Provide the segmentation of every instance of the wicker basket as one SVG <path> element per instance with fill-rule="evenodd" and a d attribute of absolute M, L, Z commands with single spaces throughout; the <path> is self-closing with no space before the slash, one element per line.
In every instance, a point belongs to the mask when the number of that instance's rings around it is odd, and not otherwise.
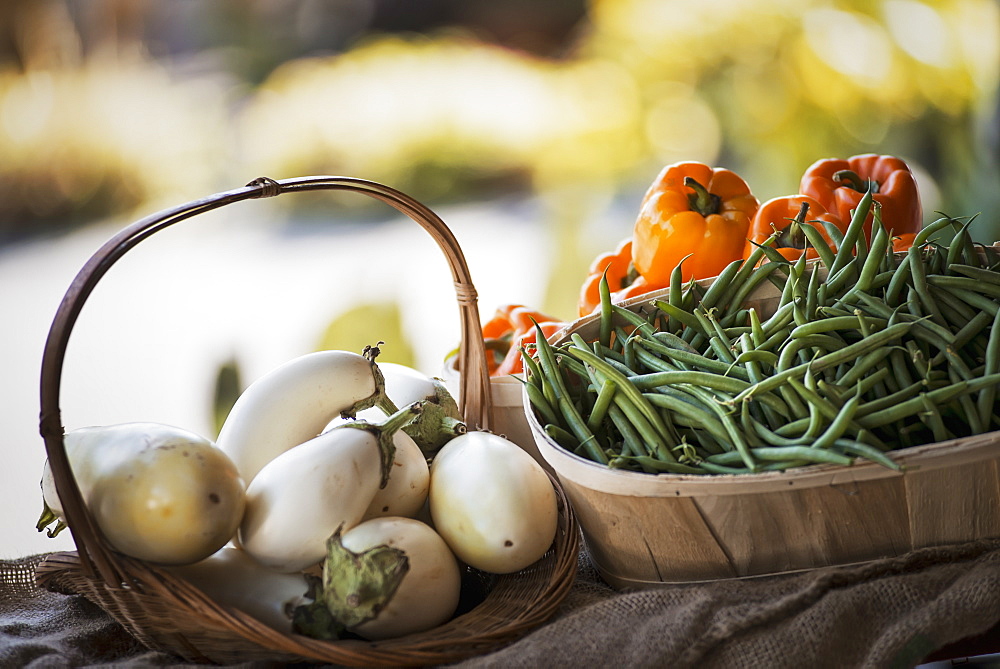
<path fill-rule="evenodd" d="M 83 502 L 66 456 L 59 406 L 60 379 L 68 338 L 84 303 L 104 273 L 131 248 L 159 230 L 199 214 L 239 201 L 295 192 L 333 190 L 358 192 L 385 202 L 420 224 L 437 242 L 451 267 L 461 318 L 460 355 L 464 368 L 458 400 L 469 428 L 491 429 L 492 405 L 476 295 L 462 251 L 450 230 L 431 210 L 403 193 L 378 183 L 354 178 L 317 176 L 278 181 L 264 177 L 242 187 L 154 214 L 121 230 L 89 259 L 70 286 L 55 316 L 44 350 L 41 372 L 41 431 L 56 484 L 77 551 L 50 555 L 36 570 L 38 585 L 55 591 L 83 595 L 103 608 L 149 648 L 170 652 L 192 661 L 231 663 L 251 660 L 286 661 L 316 661 L 345 665 L 421 665 L 449 663 L 483 653 L 515 640 L 552 617 L 572 586 L 578 562 L 579 532 L 575 517 L 558 482 L 553 478 L 560 509 L 556 540 L 543 558 L 519 573 L 497 576 L 468 571 L 465 578 L 474 599 L 450 621 L 427 632 L 379 642 L 354 640 L 324 641 L 280 633 L 240 611 L 222 607 L 183 579 L 156 566 L 118 554 L 110 548 Z"/>

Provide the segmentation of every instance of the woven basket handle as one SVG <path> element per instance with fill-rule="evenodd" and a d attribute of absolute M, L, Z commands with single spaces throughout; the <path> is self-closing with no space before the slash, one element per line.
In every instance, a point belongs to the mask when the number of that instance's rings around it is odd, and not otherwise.
<path fill-rule="evenodd" d="M 151 215 L 126 227 L 109 240 L 88 260 L 72 282 L 56 313 L 48 335 L 42 358 L 40 429 L 57 490 L 84 569 L 91 578 L 97 573 L 111 586 L 120 586 L 126 575 L 117 566 L 117 560 L 84 504 L 66 455 L 59 400 L 62 369 L 70 333 L 86 300 L 108 269 L 133 247 L 156 232 L 188 218 L 235 202 L 301 191 L 336 190 L 357 192 L 387 203 L 419 224 L 435 239 L 450 265 L 460 313 L 461 331 L 459 354 L 460 384 L 458 402 L 467 425 L 488 431 L 492 422 L 492 405 L 485 349 L 481 334 L 477 297 L 462 250 L 452 232 L 434 212 L 408 195 L 379 183 L 350 177 L 313 176 L 277 181 L 263 176 L 242 188 L 220 193 Z"/>

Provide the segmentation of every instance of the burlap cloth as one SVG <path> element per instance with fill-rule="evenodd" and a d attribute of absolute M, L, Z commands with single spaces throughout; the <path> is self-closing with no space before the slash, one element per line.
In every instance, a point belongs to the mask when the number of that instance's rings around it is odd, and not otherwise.
<path fill-rule="evenodd" d="M 902 557 L 846 567 L 763 578 L 672 586 L 658 590 L 618 593 L 605 586 L 582 553 L 579 574 L 571 592 L 553 621 L 506 648 L 462 663 L 460 667 L 558 667 L 571 666 L 650 667 L 912 667 L 961 640 L 981 635 L 1000 623 L 1000 541 L 923 549 Z M 0 667 L 157 666 L 189 666 L 169 654 L 145 649 L 103 611 L 85 599 L 39 590 L 33 583 L 33 568 L 40 555 L 0 563 Z M 273 666 L 249 661 L 242 668 Z"/>

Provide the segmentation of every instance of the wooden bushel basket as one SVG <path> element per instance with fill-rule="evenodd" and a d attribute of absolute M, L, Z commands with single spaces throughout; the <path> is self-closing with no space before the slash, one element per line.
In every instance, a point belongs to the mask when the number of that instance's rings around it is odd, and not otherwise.
<path fill-rule="evenodd" d="M 1000 431 L 892 451 L 887 455 L 904 467 L 901 472 L 861 459 L 851 466 L 813 465 L 788 470 L 741 475 L 657 475 L 608 468 L 564 449 L 546 434 L 525 395 L 525 412 L 540 452 L 558 476 L 577 514 L 592 562 L 607 582 L 618 589 L 661 587 L 665 584 L 752 577 L 856 563 L 905 554 L 913 549 L 1000 537 Z M 580 318 L 549 340 L 555 347 L 568 341 L 575 332 L 588 341 L 598 338 L 600 314 Z M 767 281 L 751 294 L 746 304 L 765 316 L 771 313 L 781 294 Z M 664 290 L 623 301 L 621 305 L 634 311 L 654 299 L 668 297 Z"/>
<path fill-rule="evenodd" d="M 121 230 L 90 258 L 72 283 L 55 315 L 43 354 L 41 374 L 41 432 L 56 485 L 77 550 L 49 555 L 35 570 L 39 585 L 54 591 L 82 595 L 99 605 L 149 648 L 170 652 L 192 661 L 227 663 L 251 661 L 315 661 L 344 665 L 425 665 L 455 662 L 506 645 L 550 619 L 571 588 L 577 568 L 579 537 L 577 522 L 558 482 L 552 478 L 559 502 L 559 522 L 556 540 L 542 559 L 519 573 L 494 576 L 468 570 L 465 581 L 481 584 L 481 599 L 448 622 L 427 632 L 376 642 L 356 640 L 324 641 L 278 632 L 240 611 L 220 606 L 191 584 L 159 567 L 116 553 L 105 540 L 82 499 L 66 456 L 59 404 L 60 380 L 68 338 L 84 303 L 104 273 L 130 249 L 159 230 L 196 215 L 239 201 L 297 192 L 332 190 L 357 192 L 385 202 L 420 224 L 438 243 L 452 270 L 461 319 L 460 360 L 466 373 L 462 375 L 458 401 L 469 429 L 490 430 L 492 405 L 476 295 L 462 251 L 450 230 L 431 210 L 403 193 L 378 183 L 349 177 L 314 176 L 279 181 L 263 178 L 239 188 L 154 214 Z"/>

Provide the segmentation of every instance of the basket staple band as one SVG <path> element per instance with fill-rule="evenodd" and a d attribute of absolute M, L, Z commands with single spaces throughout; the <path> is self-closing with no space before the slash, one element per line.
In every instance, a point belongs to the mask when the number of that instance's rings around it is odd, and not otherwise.
<path fill-rule="evenodd" d="M 472 427 L 488 430 L 492 423 L 492 402 L 484 342 L 481 335 L 477 296 L 464 255 L 453 233 L 435 213 L 412 197 L 380 183 L 351 177 L 331 176 L 311 176 L 278 181 L 267 177 L 258 178 L 242 188 L 223 192 L 148 216 L 122 229 L 93 254 L 76 276 L 62 299 L 49 330 L 42 357 L 40 387 L 40 429 L 56 488 L 64 509 L 65 519 L 78 550 L 83 571 L 90 577 L 98 576 L 111 587 L 130 581 L 86 508 L 66 456 L 60 406 L 61 375 L 69 337 L 85 302 L 99 281 L 115 262 L 140 242 L 164 228 L 202 213 L 244 200 L 276 196 L 282 193 L 321 190 L 337 190 L 357 192 L 385 202 L 421 225 L 434 239 L 444 254 L 452 271 L 461 325 L 459 363 L 462 370 L 458 402 L 465 421 Z"/>

